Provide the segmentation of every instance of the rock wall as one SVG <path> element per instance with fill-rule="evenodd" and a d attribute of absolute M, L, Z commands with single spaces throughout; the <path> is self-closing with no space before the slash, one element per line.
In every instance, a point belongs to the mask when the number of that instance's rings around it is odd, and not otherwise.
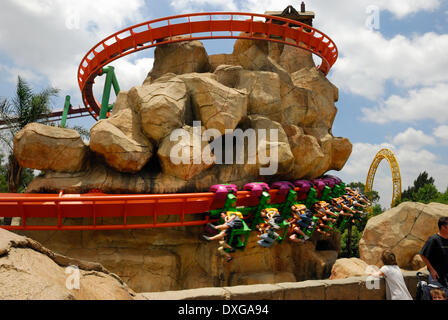
<path fill-rule="evenodd" d="M 443 216 L 448 216 L 448 205 L 437 203 L 431 203 L 427 205 L 421 203 L 405 202 L 394 208 L 370 219 L 367 224 L 362 237 L 359 243 L 360 258 L 370 265 L 382 266 L 380 257 L 383 250 L 388 249 L 392 250 L 396 256 L 398 265 L 402 268 L 409 270 L 417 270 L 425 266 L 423 261 L 418 254 L 428 238 L 439 231 L 437 224 L 439 218 Z"/>
<path fill-rule="evenodd" d="M 50 249 L 63 255 L 99 263 L 116 274 L 136 292 L 154 292 L 218 286 L 228 286 L 300 281 L 310 279 L 322 279 L 330 277 L 331 267 L 337 258 L 339 249 L 339 234 L 334 234 L 332 238 L 324 239 L 317 235 L 305 244 L 297 244 L 286 241 L 269 249 L 260 247 L 257 243 L 256 232 L 252 233 L 246 250 L 232 253 L 234 258 L 229 264 L 217 253 L 218 243 L 207 243 L 199 238 L 204 229 L 196 226 L 187 228 L 175 228 L 110 231 L 60 231 L 50 232 L 40 231 L 36 232 L 30 231 L 20 233 L 37 240 Z"/>
<path fill-rule="evenodd" d="M 154 66 L 144 83 L 119 94 L 110 118 L 98 121 L 91 129 L 90 145 L 85 144 L 75 131 L 32 123 L 15 136 L 14 153 L 22 167 L 43 170 L 44 174 L 30 184 L 27 191 L 34 193 L 53 193 L 63 190 L 67 193 L 84 193 L 96 188 L 108 193 L 159 193 L 207 191 L 212 184 L 233 183 L 241 187 L 248 182 L 305 179 L 316 178 L 331 170 L 341 170 L 352 152 L 352 145 L 348 139 L 332 136 L 332 126 L 337 112 L 338 90 L 314 65 L 311 53 L 291 46 L 264 41 L 237 40 L 232 54 L 209 56 L 200 41 L 181 42 L 156 48 Z M 275 129 L 278 133 L 278 140 L 273 137 L 258 138 L 254 144 L 257 161 L 253 164 L 248 161 L 248 149 L 246 144 L 243 164 L 220 164 L 215 147 L 225 141 L 226 135 L 236 129 Z M 266 166 L 259 158 L 270 147 L 278 147 L 278 159 L 270 159 L 278 169 L 273 175 L 263 175 L 260 169 Z M 200 150 L 206 158 L 197 162 L 193 155 L 194 143 L 207 128 L 214 130 L 212 135 L 203 140 L 199 139 Z M 171 134 L 178 129 L 185 129 L 186 136 L 181 143 L 170 141 Z M 174 160 L 181 157 L 184 151 L 190 152 L 185 163 L 177 164 Z M 224 153 L 242 146 L 234 141 Z M 192 130 L 195 121 L 202 124 L 199 133 Z M 176 145 L 182 151 L 172 153 Z"/>
<path fill-rule="evenodd" d="M 366 287 L 367 277 L 352 277 L 347 279 L 335 280 L 313 280 L 301 282 L 294 282 L 259 285 L 211 288 L 207 288 L 179 291 L 173 291 L 154 293 L 146 293 L 138 294 L 137 299 L 144 300 L 386 300 L 386 286 L 384 278 L 380 279 L 379 289 L 370 289 Z M 417 278 L 415 272 L 407 271 L 403 273 L 406 285 L 412 297 L 415 299 L 416 295 Z"/>
<path fill-rule="evenodd" d="M 122 280 L 99 264 L 78 260 L 57 254 L 44 247 L 39 243 L 31 239 L 0 229 L 0 300 L 128 300 L 132 300 L 136 295 Z M 79 270 L 79 290 L 67 287 L 67 282 L 72 285 L 77 284 L 68 278 L 75 273 L 65 273 L 67 266 L 77 266 Z"/>

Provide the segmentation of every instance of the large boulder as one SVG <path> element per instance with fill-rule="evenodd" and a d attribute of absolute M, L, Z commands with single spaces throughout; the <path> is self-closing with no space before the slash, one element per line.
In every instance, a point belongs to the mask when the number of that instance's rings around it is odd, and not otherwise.
<path fill-rule="evenodd" d="M 334 103 L 338 101 L 338 89 L 319 71 L 315 67 L 308 69 L 304 68 L 296 72 L 291 75 L 292 81 L 295 86 L 309 90 L 309 109 L 312 110 L 315 115 L 314 121 L 304 123 L 304 126 L 309 127 L 324 127 L 328 129 L 332 127 L 337 111 Z"/>
<path fill-rule="evenodd" d="M 127 101 L 128 97 L 128 92 L 121 92 L 117 99 L 118 108 L 109 119 L 101 120 L 94 125 L 91 129 L 90 142 L 90 149 L 103 157 L 108 165 L 118 171 L 123 172 L 135 173 L 140 171 L 146 164 L 152 156 L 153 147 L 149 139 L 144 136 L 142 132 L 138 115 L 133 109 L 122 107 L 124 103 L 122 100 Z"/>
<path fill-rule="evenodd" d="M 48 126 L 37 123 L 31 123 L 26 126 L 14 136 L 14 154 L 19 163 L 22 167 L 40 170 L 47 170 L 61 172 L 76 172 L 84 170 L 89 151 L 88 147 L 83 141 L 79 133 L 74 130 Z"/>
<path fill-rule="evenodd" d="M 369 275 L 369 268 L 368 270 L 369 265 L 364 261 L 358 258 L 344 258 L 336 260 L 333 266 L 331 272 L 330 280 L 339 279 Z"/>
<path fill-rule="evenodd" d="M 141 126 L 146 136 L 157 144 L 174 130 L 183 126 L 188 118 L 189 106 L 189 98 L 186 87 L 184 82 L 172 74 L 167 74 L 153 82 L 140 87 L 135 87 L 130 90 L 130 96 L 129 103 L 130 107 L 134 107 L 139 114 L 141 119 Z"/>
<path fill-rule="evenodd" d="M 332 144 L 331 165 L 331 170 L 338 170 L 338 171 L 342 170 L 346 163 L 349 157 L 352 152 L 353 147 L 349 139 L 341 137 L 335 137 Z"/>
<path fill-rule="evenodd" d="M 315 167 L 323 160 L 325 156 L 319 144 L 318 139 L 313 136 L 304 134 L 302 129 L 293 125 L 286 125 L 284 128 L 289 140 L 290 145 L 294 160 L 294 169 L 293 176 L 297 177 L 312 178 L 311 174 Z"/>
<path fill-rule="evenodd" d="M 266 174 L 260 171 L 260 175 L 287 175 L 293 170 L 294 158 L 289 143 L 288 138 L 281 124 L 261 115 L 251 115 L 249 117 L 250 127 L 255 129 L 257 138 L 257 164 L 259 168 L 264 168 L 261 170 L 266 170 Z M 266 132 L 262 135 L 263 129 Z M 275 132 L 276 136 L 271 135 Z M 270 169 L 274 170 L 271 174 Z"/>
<path fill-rule="evenodd" d="M 287 82 L 285 83 L 291 82 L 291 78 L 288 72 L 274 59 L 270 55 L 270 46 L 269 42 L 261 40 L 250 40 L 238 39 L 234 45 L 233 55 L 241 66 L 246 70 L 261 71 L 268 71 L 277 73 L 282 81 Z M 266 35 L 258 35 L 262 38 Z"/>
<path fill-rule="evenodd" d="M 0 300 L 133 300 L 136 295 L 122 280 L 99 264 L 69 258 L 55 253 L 44 247 L 39 243 L 31 239 L 0 229 Z"/>
<path fill-rule="evenodd" d="M 398 265 L 402 268 L 413 270 L 421 268 L 422 264 L 417 261 L 415 257 L 419 252 L 429 237 L 438 232 L 438 228 L 437 223 L 439 218 L 443 216 L 448 216 L 448 205 L 437 203 L 431 203 L 427 205 L 420 203 L 405 202 L 394 208 L 370 219 L 367 224 L 362 237 L 359 243 L 359 250 L 361 259 L 372 265 L 381 265 L 381 255 L 384 249 L 390 249 L 396 256 Z"/>
<path fill-rule="evenodd" d="M 202 121 L 202 125 L 207 129 L 215 129 L 220 130 L 221 134 L 225 134 L 226 130 L 234 130 L 238 124 L 247 114 L 247 109 L 248 99 L 246 91 L 227 87 L 217 81 L 215 75 L 211 74 L 194 74 L 183 75 L 179 77 L 186 83 L 190 96 L 195 118 Z"/>
<path fill-rule="evenodd" d="M 161 142 L 158 152 L 158 156 L 160 161 L 163 174 L 170 175 L 185 180 L 189 180 L 213 165 L 216 160 L 210 149 L 208 142 L 202 140 L 203 127 L 198 127 L 194 128 L 186 126 L 179 130 L 179 135 L 167 137 Z"/>
<path fill-rule="evenodd" d="M 199 72 L 197 73 L 209 72 L 211 68 L 208 58 L 208 55 L 203 45 L 200 41 L 184 41 L 166 45 L 158 46 L 155 50 L 155 58 L 153 68 L 148 77 L 149 79 L 154 80 L 167 73 L 181 74 Z M 183 37 L 173 37 L 173 39 L 180 39 Z"/>
<path fill-rule="evenodd" d="M 312 53 L 308 51 L 292 46 L 278 43 L 273 43 L 269 42 L 270 50 L 270 56 L 282 67 L 289 73 L 291 74 L 304 68 L 310 69 L 315 66 Z M 271 54 L 275 52 L 277 54 Z"/>

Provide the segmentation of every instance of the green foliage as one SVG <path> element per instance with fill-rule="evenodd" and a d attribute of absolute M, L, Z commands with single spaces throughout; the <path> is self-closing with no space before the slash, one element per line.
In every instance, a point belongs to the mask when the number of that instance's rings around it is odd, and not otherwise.
<path fill-rule="evenodd" d="M 436 187 L 432 184 L 425 184 L 423 187 L 419 188 L 417 192 L 414 194 L 414 198 L 419 202 L 427 203 L 431 202 L 439 196 L 439 193 Z"/>
<path fill-rule="evenodd" d="M 448 204 L 448 187 L 444 193 L 438 193 L 438 194 L 437 198 L 433 199 L 432 202 L 436 202 L 446 204 Z"/>
<path fill-rule="evenodd" d="M 21 175 L 20 185 L 17 191 L 19 192 L 17 193 L 23 193 L 25 192 L 28 185 L 34 178 L 35 177 L 34 172 L 34 170 L 28 169 L 23 169 Z"/>
<path fill-rule="evenodd" d="M 6 193 L 8 190 L 8 185 L 7 174 L 8 170 L 7 166 L 3 164 L 3 155 L 0 154 L 0 193 Z"/>
<path fill-rule="evenodd" d="M 85 127 L 77 126 L 73 126 L 73 127 L 69 129 L 71 129 L 75 130 L 79 133 L 82 138 L 86 140 L 90 140 L 90 131 L 84 128 Z"/>
<path fill-rule="evenodd" d="M 51 111 L 49 106 L 52 98 L 58 95 L 59 90 L 54 88 L 48 88 L 35 94 L 27 82 L 19 76 L 14 97 L 10 99 L 4 99 L 0 101 L 0 117 L 10 129 L 0 132 L 0 140 L 4 142 L 10 149 L 9 161 L 7 174 L 2 174 L 3 178 L 0 178 L 0 186 L 3 186 L 4 181 L 9 183 L 8 192 L 23 192 L 28 184 L 34 176 L 32 170 L 22 170 L 19 165 L 13 154 L 13 139 L 14 135 L 28 124 L 34 122 L 48 123 L 48 115 Z M 13 179 L 8 179 L 10 174 Z"/>
<path fill-rule="evenodd" d="M 402 194 L 402 199 L 396 203 L 397 205 L 402 202 L 407 202 L 405 201 L 428 203 L 433 202 L 437 202 L 441 203 L 448 204 L 448 189 L 443 193 L 439 192 L 434 184 L 435 180 L 434 178 L 428 176 L 428 174 L 425 170 L 423 173 L 420 173 L 416 180 L 413 182 L 413 186 L 408 187 Z"/>
<path fill-rule="evenodd" d="M 418 191 L 426 185 L 434 185 L 435 180 L 431 177 L 429 177 L 428 173 L 425 171 L 418 175 L 417 179 L 413 181 L 413 186 L 408 187 L 405 191 L 402 192 L 402 197 L 401 195 L 402 200 L 401 202 L 407 201 L 411 201 L 415 202 L 419 201 L 417 197 Z"/>
<path fill-rule="evenodd" d="M 341 235 L 341 252 L 340 257 L 355 257 L 359 258 L 359 247 L 358 245 L 360 240 L 362 236 L 363 230 L 358 229 L 358 228 L 355 224 L 352 228 L 351 246 L 351 250 L 352 252 L 350 256 L 347 248 L 348 236 L 348 229 L 345 229 L 343 233 Z"/>

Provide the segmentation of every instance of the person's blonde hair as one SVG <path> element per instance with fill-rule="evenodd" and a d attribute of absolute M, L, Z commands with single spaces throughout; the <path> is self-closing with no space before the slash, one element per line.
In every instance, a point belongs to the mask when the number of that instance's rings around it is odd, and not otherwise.
<path fill-rule="evenodd" d="M 447 299 L 445 291 L 439 288 L 435 288 L 430 291 L 431 297 L 434 298 L 434 296 L 439 296 L 444 298 L 442 299 Z"/>

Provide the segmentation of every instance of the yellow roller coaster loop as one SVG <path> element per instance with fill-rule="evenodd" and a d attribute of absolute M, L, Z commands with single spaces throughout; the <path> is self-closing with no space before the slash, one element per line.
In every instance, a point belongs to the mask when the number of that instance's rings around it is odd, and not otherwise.
<path fill-rule="evenodd" d="M 385 158 L 389 163 L 391 169 L 393 184 L 393 195 L 391 205 L 392 208 L 397 200 L 401 200 L 401 177 L 398 163 L 396 158 L 392 151 L 388 149 L 381 149 L 376 155 L 371 165 L 368 173 L 366 182 L 365 189 L 366 194 L 372 191 L 375 174 L 378 167 L 380 163 Z"/>

